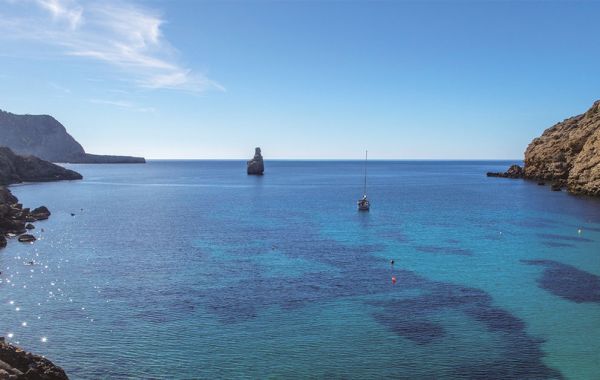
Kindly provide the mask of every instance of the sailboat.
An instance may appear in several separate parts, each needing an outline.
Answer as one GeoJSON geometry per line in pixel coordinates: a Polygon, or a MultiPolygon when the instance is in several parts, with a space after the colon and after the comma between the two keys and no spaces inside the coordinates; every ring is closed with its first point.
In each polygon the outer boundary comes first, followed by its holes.
{"type": "Polygon", "coordinates": [[[365,154],[364,175],[364,189],[363,196],[357,203],[359,212],[360,211],[369,211],[370,207],[370,203],[367,197],[366,189],[367,183],[367,163],[368,151],[366,151],[365,154]]]}

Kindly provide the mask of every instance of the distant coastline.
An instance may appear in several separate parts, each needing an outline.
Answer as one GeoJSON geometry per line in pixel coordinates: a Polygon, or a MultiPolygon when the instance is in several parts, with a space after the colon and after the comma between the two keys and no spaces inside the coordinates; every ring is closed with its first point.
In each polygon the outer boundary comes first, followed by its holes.
{"type": "Polygon", "coordinates": [[[5,146],[10,148],[19,155],[32,155],[51,162],[96,164],[107,163],[145,163],[145,159],[141,157],[109,155],[100,155],[87,153],[82,146],[71,136],[60,122],[50,115],[19,115],[0,110],[0,146],[5,146]]]}

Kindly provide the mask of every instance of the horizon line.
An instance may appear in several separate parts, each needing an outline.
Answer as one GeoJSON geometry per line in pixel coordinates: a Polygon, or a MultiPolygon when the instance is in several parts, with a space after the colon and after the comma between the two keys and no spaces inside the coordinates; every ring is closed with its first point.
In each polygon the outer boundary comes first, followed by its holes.
{"type": "MultiPolygon", "coordinates": [[[[371,158],[367,161],[466,161],[464,162],[473,161],[516,161],[521,162],[525,159],[521,158],[517,159],[513,158],[371,158]]],[[[145,158],[146,161],[248,161],[250,158],[145,158]]],[[[364,161],[364,158],[272,158],[268,159],[263,157],[263,161],[360,161],[364,161]]]]}

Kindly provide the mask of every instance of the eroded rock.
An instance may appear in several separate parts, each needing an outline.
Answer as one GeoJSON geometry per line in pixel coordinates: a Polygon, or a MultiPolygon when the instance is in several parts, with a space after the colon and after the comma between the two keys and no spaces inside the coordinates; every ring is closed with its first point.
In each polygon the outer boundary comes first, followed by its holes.
{"type": "Polygon", "coordinates": [[[28,380],[69,380],[63,369],[53,363],[44,357],[27,352],[15,346],[5,343],[2,338],[0,342],[0,372],[0,378],[9,378],[28,380]]]}
{"type": "Polygon", "coordinates": [[[17,241],[24,242],[32,242],[37,239],[31,234],[26,234],[27,231],[36,228],[31,222],[47,219],[51,214],[47,207],[41,206],[32,210],[26,207],[23,207],[7,188],[0,186],[0,248],[6,247],[6,237],[13,237],[20,235],[17,241]]]}
{"type": "Polygon", "coordinates": [[[263,175],[264,173],[264,165],[263,158],[261,154],[261,150],[258,146],[255,149],[255,154],[253,158],[251,160],[247,161],[247,174],[252,175],[263,175]]]}
{"type": "Polygon", "coordinates": [[[559,187],[566,187],[571,193],[600,196],[600,101],[597,101],[586,113],[567,119],[546,130],[540,137],[533,140],[525,152],[525,166],[524,177],[530,179],[553,182],[553,190],[559,187]]]}
{"type": "Polygon", "coordinates": [[[524,169],[520,166],[515,164],[515,165],[510,166],[508,170],[504,173],[500,172],[488,172],[486,176],[490,177],[514,178],[513,179],[523,178],[524,174],[524,169]]]}

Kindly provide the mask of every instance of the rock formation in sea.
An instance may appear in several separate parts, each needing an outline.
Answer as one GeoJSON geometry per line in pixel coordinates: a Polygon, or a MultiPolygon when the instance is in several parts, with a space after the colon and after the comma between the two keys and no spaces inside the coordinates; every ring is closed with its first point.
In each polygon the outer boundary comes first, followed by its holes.
{"type": "Polygon", "coordinates": [[[75,180],[82,179],[82,176],[78,173],[60,166],[33,156],[20,156],[12,152],[10,148],[0,147],[0,185],[6,185],[23,182],[41,182],[63,180],[75,180]]]}
{"type": "Polygon", "coordinates": [[[10,148],[16,153],[22,155],[32,155],[48,161],[70,163],[144,163],[145,159],[141,157],[117,156],[97,155],[86,153],[81,145],[68,133],[63,125],[50,115],[18,115],[0,110],[0,146],[6,146],[10,148]]]}
{"type": "Polygon", "coordinates": [[[264,173],[264,165],[263,158],[261,154],[261,150],[260,147],[256,147],[255,150],[255,154],[253,158],[251,160],[247,161],[247,174],[252,175],[263,175],[264,173]]]}
{"type": "Polygon", "coordinates": [[[523,178],[524,174],[524,169],[520,166],[515,164],[510,167],[506,172],[488,172],[487,175],[489,177],[494,177],[511,178],[515,179],[519,178],[523,178]]]}
{"type": "Polygon", "coordinates": [[[35,241],[35,236],[25,233],[33,228],[32,222],[48,219],[51,214],[49,210],[44,206],[39,207],[32,210],[25,208],[11,192],[7,187],[0,187],[0,249],[7,245],[6,237],[13,237],[18,236],[18,241],[23,242],[31,242],[35,241]]]}
{"type": "Polygon", "coordinates": [[[44,357],[27,352],[15,346],[5,343],[3,338],[0,338],[0,379],[31,380],[69,380],[63,369],[53,363],[44,357]]]}
{"type": "Polygon", "coordinates": [[[542,185],[550,181],[552,190],[558,191],[566,187],[569,193],[600,196],[600,99],[585,113],[567,119],[545,130],[542,135],[531,142],[525,151],[524,168],[513,164],[506,173],[486,173],[490,177],[521,178],[533,180],[542,185]]]}
{"type": "Polygon", "coordinates": [[[544,131],[540,137],[533,140],[529,145],[525,153],[525,178],[534,179],[540,181],[550,181],[562,187],[566,187],[570,193],[600,196],[600,99],[585,113],[565,120],[544,131]]]}
{"type": "Polygon", "coordinates": [[[29,229],[33,229],[31,222],[48,219],[50,212],[44,205],[32,210],[24,207],[5,185],[23,182],[32,182],[81,179],[83,177],[78,173],[32,156],[24,157],[15,154],[8,148],[0,146],[0,248],[6,246],[6,237],[21,235],[18,240],[22,242],[33,242],[36,238],[32,235],[23,235],[29,229]]]}

